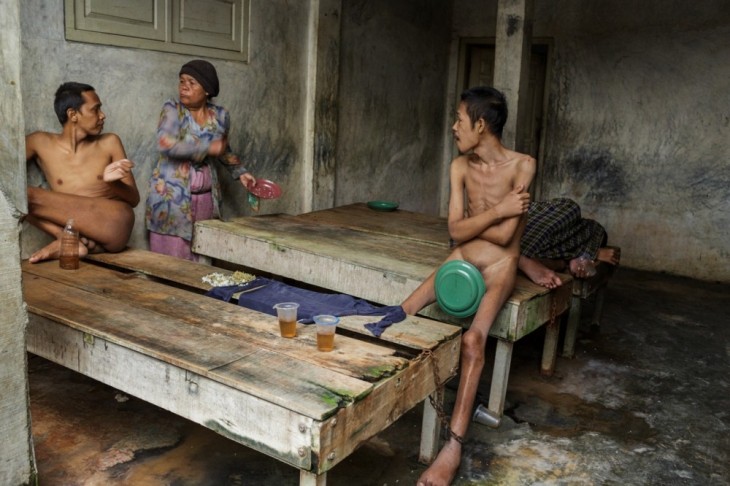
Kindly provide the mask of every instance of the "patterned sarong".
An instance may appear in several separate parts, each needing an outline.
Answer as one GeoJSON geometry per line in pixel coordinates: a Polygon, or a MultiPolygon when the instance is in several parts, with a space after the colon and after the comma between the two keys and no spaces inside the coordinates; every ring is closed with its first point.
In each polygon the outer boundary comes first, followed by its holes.
{"type": "Polygon", "coordinates": [[[528,219],[526,227],[521,239],[521,254],[531,258],[555,259],[568,260],[584,255],[593,260],[597,257],[598,249],[606,244],[606,233],[604,228],[594,220],[581,218],[580,207],[572,200],[565,198],[559,198],[546,201],[531,202],[528,212],[528,219]]]}

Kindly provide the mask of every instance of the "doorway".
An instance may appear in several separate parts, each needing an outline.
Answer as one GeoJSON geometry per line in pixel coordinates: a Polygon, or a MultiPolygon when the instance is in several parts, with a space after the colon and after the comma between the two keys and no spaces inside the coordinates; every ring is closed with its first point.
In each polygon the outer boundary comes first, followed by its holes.
{"type": "MultiPolygon", "coordinates": [[[[529,154],[538,160],[538,168],[532,191],[534,200],[540,199],[543,161],[541,155],[543,151],[544,129],[546,102],[546,83],[549,60],[550,46],[549,42],[536,40],[532,44],[531,52],[527,93],[528,98],[525,110],[521,113],[517,122],[519,127],[518,132],[522,134],[522,139],[517,142],[518,150],[529,154]]],[[[457,82],[457,98],[464,89],[482,85],[491,86],[493,82],[495,47],[494,39],[470,39],[463,39],[460,46],[459,67],[457,82]]]]}

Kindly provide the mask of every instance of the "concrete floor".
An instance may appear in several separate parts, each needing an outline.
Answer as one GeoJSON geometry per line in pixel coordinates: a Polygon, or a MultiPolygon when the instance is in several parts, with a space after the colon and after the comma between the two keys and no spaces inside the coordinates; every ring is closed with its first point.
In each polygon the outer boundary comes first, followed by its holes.
{"type": "MultiPolygon", "coordinates": [[[[468,435],[462,465],[454,484],[515,485],[549,484],[570,485],[730,485],[730,321],[728,317],[730,287],[620,268],[609,286],[600,332],[587,327],[588,307],[574,360],[558,359],[556,375],[544,379],[538,373],[543,334],[540,330],[516,344],[509,385],[507,411],[499,430],[473,424],[468,435]]],[[[299,483],[296,470],[141,401],[37,357],[29,356],[30,390],[34,441],[41,486],[104,485],[171,485],[175,486],[264,485],[293,485],[299,483]]],[[[425,466],[417,462],[421,409],[417,408],[358,450],[328,474],[329,485],[413,485],[425,466]]],[[[484,396],[488,394],[490,370],[486,370],[480,389],[484,396]]],[[[454,390],[447,390],[447,410],[452,404],[454,390]]]]}

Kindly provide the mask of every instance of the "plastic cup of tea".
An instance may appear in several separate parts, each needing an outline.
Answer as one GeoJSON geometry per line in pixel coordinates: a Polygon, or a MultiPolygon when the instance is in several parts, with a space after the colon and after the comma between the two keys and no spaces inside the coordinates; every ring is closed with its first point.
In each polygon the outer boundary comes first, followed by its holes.
{"type": "Polygon", "coordinates": [[[287,338],[292,338],[296,336],[297,332],[296,328],[297,316],[297,311],[300,304],[293,302],[276,303],[273,308],[277,310],[277,313],[281,336],[287,338]]]}
{"type": "Polygon", "coordinates": [[[319,351],[328,352],[333,350],[334,346],[334,341],[336,329],[339,322],[339,318],[332,315],[317,315],[313,317],[313,319],[316,325],[317,339],[317,348],[319,351]]]}

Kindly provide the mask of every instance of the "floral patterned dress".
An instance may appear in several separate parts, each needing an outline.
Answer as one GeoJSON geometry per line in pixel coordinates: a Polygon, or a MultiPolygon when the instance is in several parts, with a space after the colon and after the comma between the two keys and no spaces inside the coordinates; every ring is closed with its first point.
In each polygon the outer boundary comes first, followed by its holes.
{"type": "Polygon", "coordinates": [[[160,155],[149,182],[149,193],[146,204],[146,225],[151,234],[151,241],[161,234],[180,238],[189,249],[193,231],[193,224],[196,220],[219,216],[219,207],[221,200],[221,190],[214,165],[217,160],[228,170],[233,178],[238,178],[247,171],[237,156],[228,149],[221,157],[211,157],[207,155],[211,142],[227,136],[230,124],[229,114],[223,107],[207,103],[208,117],[202,126],[197,123],[188,109],[177,100],[167,100],[163,106],[157,132],[158,147],[160,155]],[[195,211],[202,207],[212,207],[212,211],[195,211]]]}

